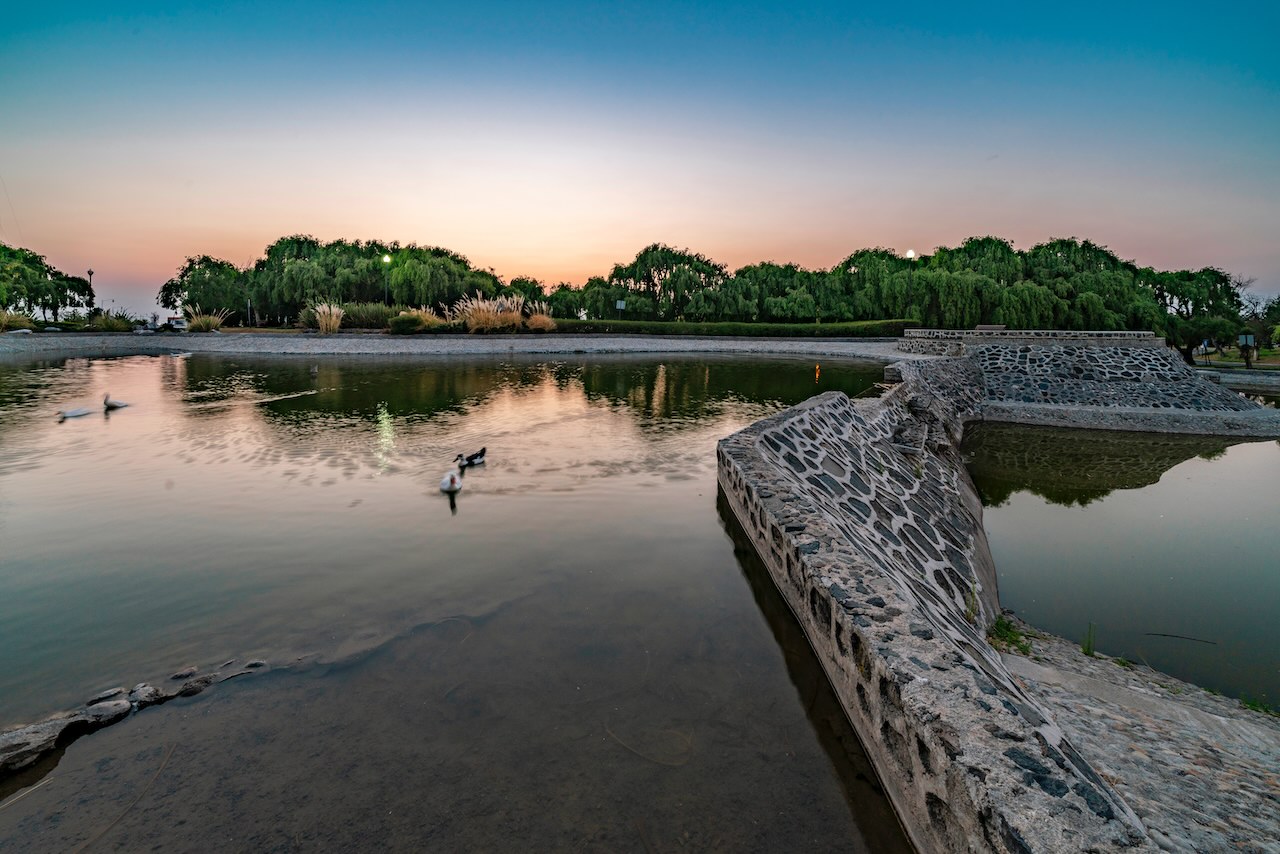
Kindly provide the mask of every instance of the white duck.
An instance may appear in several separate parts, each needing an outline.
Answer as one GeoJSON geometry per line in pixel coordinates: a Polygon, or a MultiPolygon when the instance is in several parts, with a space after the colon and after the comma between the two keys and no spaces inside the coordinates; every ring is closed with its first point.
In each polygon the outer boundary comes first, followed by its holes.
{"type": "Polygon", "coordinates": [[[108,392],[104,397],[104,411],[112,411],[126,407],[130,404],[124,402],[112,400],[108,392]]]}
{"type": "Polygon", "coordinates": [[[440,486],[441,491],[451,494],[459,492],[462,488],[462,481],[457,471],[451,470],[444,477],[441,481],[440,486]]]}
{"type": "Polygon", "coordinates": [[[89,414],[94,410],[85,407],[66,410],[60,410],[57,412],[59,424],[69,418],[81,417],[89,414]]]}

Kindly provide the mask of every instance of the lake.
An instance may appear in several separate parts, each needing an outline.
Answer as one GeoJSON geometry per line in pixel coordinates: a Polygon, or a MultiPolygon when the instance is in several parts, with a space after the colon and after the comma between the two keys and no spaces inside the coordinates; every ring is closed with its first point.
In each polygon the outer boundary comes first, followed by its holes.
{"type": "Polygon", "coordinates": [[[619,357],[570,360],[407,360],[180,356],[0,362],[0,723],[30,721],[115,685],[161,681],[182,666],[266,658],[269,670],[147,711],[72,745],[23,782],[40,784],[0,811],[0,848],[38,851],[82,845],[267,848],[369,846],[460,848],[728,849],[907,850],[897,824],[807,644],[717,499],[714,443],[757,419],[824,390],[863,393],[882,375],[879,365],[822,360],[619,357]],[[455,454],[488,448],[488,464],[466,472],[454,501],[437,489],[455,454]],[[107,392],[130,407],[57,423],[56,410],[98,404],[107,392]]]}
{"type": "Polygon", "coordinates": [[[1268,441],[1233,444],[1212,438],[982,425],[968,432],[964,446],[970,470],[984,502],[984,524],[998,571],[1001,602],[1033,626],[1081,642],[1092,622],[1098,652],[1150,666],[1201,686],[1240,698],[1280,703],[1280,581],[1275,525],[1280,518],[1280,442],[1268,441]]]}

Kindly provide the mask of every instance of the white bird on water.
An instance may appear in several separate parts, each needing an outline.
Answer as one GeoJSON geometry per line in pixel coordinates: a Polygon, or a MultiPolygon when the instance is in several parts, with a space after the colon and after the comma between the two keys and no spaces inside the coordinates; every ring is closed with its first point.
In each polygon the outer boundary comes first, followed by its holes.
{"type": "Polygon", "coordinates": [[[109,412],[126,407],[130,404],[124,402],[112,400],[108,392],[104,397],[104,410],[109,412]]]}
{"type": "Polygon", "coordinates": [[[451,470],[444,477],[441,481],[440,486],[441,491],[452,494],[459,492],[462,488],[462,481],[457,471],[451,470]]]}
{"type": "Polygon", "coordinates": [[[57,412],[59,424],[69,418],[81,417],[89,414],[94,410],[85,407],[66,410],[60,410],[57,412]]]}

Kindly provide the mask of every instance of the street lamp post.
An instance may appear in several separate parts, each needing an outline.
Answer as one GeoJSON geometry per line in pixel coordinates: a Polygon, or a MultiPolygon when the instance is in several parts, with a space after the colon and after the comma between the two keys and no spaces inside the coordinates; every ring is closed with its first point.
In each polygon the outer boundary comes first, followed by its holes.
{"type": "Polygon", "coordinates": [[[384,264],[384,303],[389,305],[389,265],[391,261],[391,258],[389,254],[384,254],[382,260],[384,264]]]}
{"type": "MultiPolygon", "coordinates": [[[[92,282],[94,271],[91,267],[87,272],[90,290],[92,294],[92,282]]],[[[92,303],[96,303],[96,296],[95,294],[92,300],[90,308],[92,309],[93,306],[92,303]]]]}

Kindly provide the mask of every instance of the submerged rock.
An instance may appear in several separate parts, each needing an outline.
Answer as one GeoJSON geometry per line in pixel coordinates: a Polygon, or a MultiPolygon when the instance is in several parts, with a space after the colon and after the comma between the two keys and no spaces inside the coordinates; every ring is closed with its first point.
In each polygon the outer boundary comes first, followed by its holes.
{"type": "Polygon", "coordinates": [[[195,665],[185,665],[172,674],[171,674],[169,678],[176,681],[189,678],[198,672],[199,668],[195,665]]]}
{"type": "Polygon", "coordinates": [[[123,698],[104,701],[88,707],[80,713],[87,722],[94,725],[94,728],[107,725],[116,722],[129,714],[132,710],[132,705],[129,700],[123,698]]]}
{"type": "Polygon", "coordinates": [[[115,687],[100,693],[86,702],[86,706],[92,706],[107,700],[118,696],[124,693],[123,687],[115,687]]]}
{"type": "Polygon", "coordinates": [[[200,693],[216,681],[218,680],[220,674],[214,673],[191,679],[184,683],[178,691],[176,696],[187,697],[193,696],[200,693]]]}
{"type": "Polygon", "coordinates": [[[36,762],[41,755],[55,747],[58,739],[70,724],[76,720],[75,715],[63,715],[0,734],[0,773],[7,773],[20,770],[36,762]]]}
{"type": "Polygon", "coordinates": [[[147,683],[139,683],[129,692],[128,699],[139,709],[165,702],[177,694],[165,692],[147,683]]]}
{"type": "Polygon", "coordinates": [[[0,774],[7,774],[30,766],[46,753],[64,742],[77,736],[111,724],[127,716],[132,710],[132,704],[124,698],[103,701],[74,712],[57,716],[0,734],[0,774]]]}

